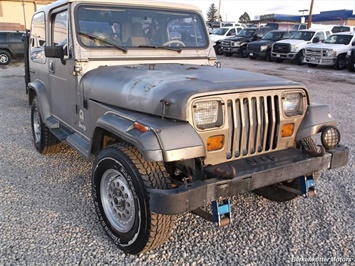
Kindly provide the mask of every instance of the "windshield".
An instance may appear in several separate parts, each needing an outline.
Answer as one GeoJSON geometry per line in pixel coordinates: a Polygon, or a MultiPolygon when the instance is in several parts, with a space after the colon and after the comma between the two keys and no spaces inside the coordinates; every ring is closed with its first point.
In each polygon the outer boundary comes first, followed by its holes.
{"type": "Polygon", "coordinates": [[[295,31],[281,32],[270,31],[261,39],[266,40],[277,41],[281,39],[285,39],[290,38],[295,31]]]}
{"type": "Polygon", "coordinates": [[[132,8],[99,6],[85,6],[83,5],[77,8],[76,21],[78,38],[81,44],[86,47],[104,48],[105,47],[116,47],[123,51],[127,48],[141,48],[178,47],[180,49],[196,47],[206,48],[209,44],[209,40],[203,20],[199,14],[185,11],[174,11],[132,8]]]}
{"type": "Polygon", "coordinates": [[[324,43],[331,44],[342,44],[346,45],[350,44],[351,40],[352,40],[353,36],[349,35],[333,35],[324,41],[324,43]]]}
{"type": "Polygon", "coordinates": [[[223,36],[228,30],[228,28],[220,28],[213,30],[212,34],[217,35],[221,35],[223,36]]]}
{"type": "Polygon", "coordinates": [[[310,41],[315,33],[314,31],[310,31],[304,32],[300,31],[296,31],[290,38],[291,39],[297,39],[306,41],[310,41]]]}
{"type": "Polygon", "coordinates": [[[249,37],[253,36],[254,32],[255,34],[256,29],[244,29],[240,31],[237,35],[239,37],[249,37]]]}

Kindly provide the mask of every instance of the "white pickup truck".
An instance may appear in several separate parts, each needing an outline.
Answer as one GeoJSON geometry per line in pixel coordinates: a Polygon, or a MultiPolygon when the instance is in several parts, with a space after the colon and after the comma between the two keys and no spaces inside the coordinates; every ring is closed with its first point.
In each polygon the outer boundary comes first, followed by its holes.
{"type": "Polygon", "coordinates": [[[305,50],[304,57],[304,63],[306,63],[311,67],[315,67],[318,65],[325,65],[332,66],[338,70],[346,68],[346,55],[349,50],[355,46],[355,32],[342,32],[340,33],[336,33],[332,35],[323,43],[316,44],[308,46],[305,50]]]}
{"type": "Polygon", "coordinates": [[[274,43],[272,47],[272,51],[271,55],[272,59],[279,63],[285,60],[291,60],[295,62],[300,65],[303,64],[303,59],[304,49],[309,45],[313,43],[323,42],[327,38],[332,34],[329,30],[317,30],[307,29],[305,30],[301,30],[292,35],[289,39],[281,40],[274,43]]]}

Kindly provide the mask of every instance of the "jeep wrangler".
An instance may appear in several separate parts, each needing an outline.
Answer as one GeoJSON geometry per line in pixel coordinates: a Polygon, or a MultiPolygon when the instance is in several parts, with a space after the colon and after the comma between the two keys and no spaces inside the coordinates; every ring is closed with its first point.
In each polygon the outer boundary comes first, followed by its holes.
{"type": "Polygon", "coordinates": [[[42,154],[60,152],[60,142],[65,142],[87,158],[95,156],[92,168],[92,196],[99,220],[105,230],[119,248],[130,254],[138,254],[156,248],[167,240],[173,229],[176,215],[191,212],[220,226],[229,224],[233,219],[230,200],[235,195],[251,191],[276,201],[288,201],[300,195],[311,196],[315,194],[315,173],[344,165],[348,162],[348,148],[340,145],[340,133],[327,105],[311,105],[308,92],[302,84],[275,77],[224,68],[217,61],[201,12],[194,6],[152,1],[107,0],[103,2],[88,0],[61,0],[44,7],[33,14],[30,32],[25,40],[28,51],[25,67],[26,89],[31,107],[31,126],[35,149],[42,154]],[[322,143],[317,146],[313,136],[320,137],[322,143]],[[211,203],[212,209],[204,208],[211,203]]]}

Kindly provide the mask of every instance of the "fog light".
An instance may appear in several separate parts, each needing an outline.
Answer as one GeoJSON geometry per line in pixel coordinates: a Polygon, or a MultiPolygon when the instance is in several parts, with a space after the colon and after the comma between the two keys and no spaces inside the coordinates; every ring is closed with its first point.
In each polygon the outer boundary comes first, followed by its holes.
{"type": "Polygon", "coordinates": [[[208,138],[207,145],[207,150],[210,151],[218,150],[223,148],[224,142],[224,135],[215,135],[217,136],[212,136],[208,138]]]}
{"type": "Polygon", "coordinates": [[[323,145],[327,150],[335,148],[340,142],[340,133],[338,129],[334,127],[330,126],[324,129],[321,135],[321,141],[323,145]]]}

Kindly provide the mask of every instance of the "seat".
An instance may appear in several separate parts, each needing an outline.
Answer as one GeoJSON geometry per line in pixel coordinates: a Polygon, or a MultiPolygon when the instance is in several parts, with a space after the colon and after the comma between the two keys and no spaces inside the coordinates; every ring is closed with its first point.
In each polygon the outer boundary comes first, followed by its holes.
{"type": "Polygon", "coordinates": [[[146,45],[149,44],[149,39],[143,36],[143,34],[142,25],[137,23],[132,25],[133,24],[127,23],[123,23],[122,26],[122,37],[121,39],[124,44],[132,46],[146,45]]]}

